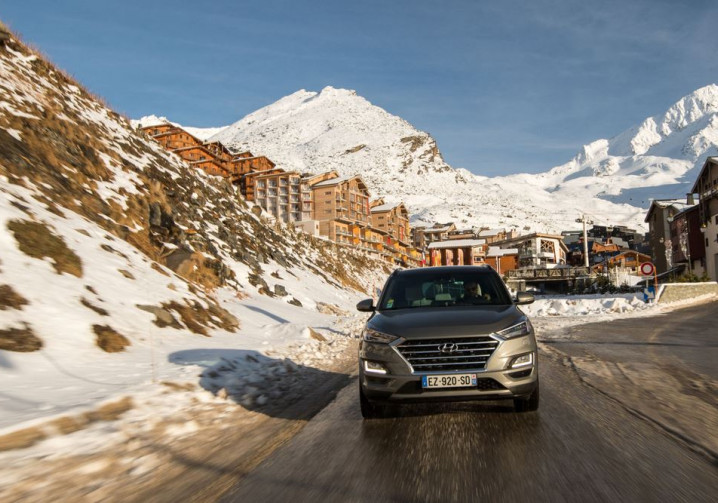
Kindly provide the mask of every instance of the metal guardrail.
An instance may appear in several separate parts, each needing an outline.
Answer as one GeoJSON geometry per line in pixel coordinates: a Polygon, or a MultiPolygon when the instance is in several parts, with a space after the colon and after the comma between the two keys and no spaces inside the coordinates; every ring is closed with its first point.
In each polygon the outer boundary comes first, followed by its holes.
{"type": "Polygon", "coordinates": [[[508,278],[513,279],[565,279],[591,275],[590,274],[590,268],[582,267],[572,267],[568,268],[560,268],[544,269],[540,268],[534,269],[519,269],[506,271],[508,278]]]}

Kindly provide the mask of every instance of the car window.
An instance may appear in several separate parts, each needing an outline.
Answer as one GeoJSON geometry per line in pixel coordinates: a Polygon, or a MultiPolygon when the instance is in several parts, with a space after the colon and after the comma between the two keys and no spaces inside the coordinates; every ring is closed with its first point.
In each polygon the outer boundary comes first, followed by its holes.
{"type": "Polygon", "coordinates": [[[379,310],[387,310],[426,307],[444,307],[458,305],[504,305],[513,303],[500,277],[492,271],[478,273],[474,272],[445,274],[444,273],[428,272],[424,274],[415,273],[395,276],[389,279],[380,301],[379,310]]]}

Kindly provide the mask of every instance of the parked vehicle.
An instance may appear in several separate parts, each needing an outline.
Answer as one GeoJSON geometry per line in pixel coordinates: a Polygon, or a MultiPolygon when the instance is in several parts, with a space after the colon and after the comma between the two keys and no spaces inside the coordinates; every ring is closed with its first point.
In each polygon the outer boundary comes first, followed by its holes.
{"type": "Polygon", "coordinates": [[[447,266],[398,270],[389,276],[376,306],[370,298],[356,304],[359,311],[372,313],[363,331],[359,352],[360,398],[362,415],[366,418],[385,416],[387,405],[415,402],[512,399],[518,412],[538,410],[539,401],[539,383],[537,349],[533,328],[528,318],[516,305],[533,303],[534,296],[521,291],[513,299],[500,276],[489,266],[447,266]]]}

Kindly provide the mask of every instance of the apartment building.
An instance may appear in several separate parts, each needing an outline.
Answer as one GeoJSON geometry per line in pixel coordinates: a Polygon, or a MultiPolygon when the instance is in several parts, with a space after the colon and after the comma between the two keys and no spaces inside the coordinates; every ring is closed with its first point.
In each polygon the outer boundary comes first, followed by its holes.
{"type": "Polygon", "coordinates": [[[271,169],[269,173],[259,172],[254,178],[254,198],[256,203],[281,221],[286,223],[302,221],[311,219],[311,190],[308,184],[297,171],[287,172],[283,171],[275,172],[271,169]]]}
{"type": "Polygon", "coordinates": [[[553,268],[559,265],[566,263],[568,249],[563,240],[561,235],[556,235],[540,233],[534,233],[523,236],[520,236],[498,242],[492,243],[502,249],[514,248],[518,249],[518,267],[522,269],[541,268],[553,268]]]}
{"type": "Polygon", "coordinates": [[[353,244],[356,239],[362,240],[362,229],[369,227],[369,190],[359,175],[342,177],[334,176],[330,173],[326,179],[319,181],[315,178],[308,181],[311,188],[312,198],[312,219],[319,221],[320,225],[320,234],[335,242],[345,244],[353,244]]]}
{"type": "Polygon", "coordinates": [[[371,224],[374,228],[385,231],[395,239],[405,246],[409,246],[410,236],[409,215],[404,203],[386,204],[383,199],[372,201],[370,209],[371,224]]]}
{"type": "Polygon", "coordinates": [[[285,171],[280,168],[272,168],[264,171],[255,171],[239,175],[232,171],[232,176],[236,177],[239,185],[241,194],[248,202],[255,202],[255,191],[256,179],[263,176],[283,173],[285,171]]]}
{"type": "Polygon", "coordinates": [[[702,244],[705,249],[705,272],[711,280],[718,281],[718,157],[708,157],[701,170],[692,189],[692,193],[698,195],[698,230],[702,236],[702,244]]]}

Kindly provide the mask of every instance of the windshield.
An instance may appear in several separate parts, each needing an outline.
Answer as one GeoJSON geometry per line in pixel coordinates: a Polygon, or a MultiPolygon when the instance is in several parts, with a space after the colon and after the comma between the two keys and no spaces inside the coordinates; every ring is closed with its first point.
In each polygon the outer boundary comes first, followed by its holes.
{"type": "Polygon", "coordinates": [[[398,275],[390,279],[381,298],[379,310],[389,310],[422,307],[444,307],[458,305],[470,306],[475,305],[504,305],[511,304],[512,300],[500,277],[491,271],[478,273],[472,270],[465,273],[434,273],[398,275]]]}

